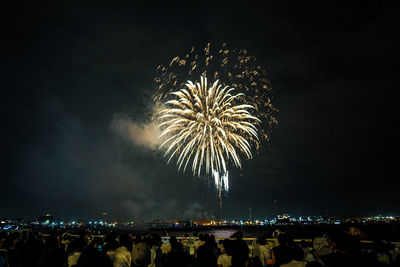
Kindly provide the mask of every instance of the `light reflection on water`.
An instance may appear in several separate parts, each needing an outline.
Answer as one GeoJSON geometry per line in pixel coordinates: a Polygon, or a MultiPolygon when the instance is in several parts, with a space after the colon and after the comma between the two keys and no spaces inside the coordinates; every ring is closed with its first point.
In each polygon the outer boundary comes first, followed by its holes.
{"type": "MultiPolygon", "coordinates": [[[[201,234],[205,234],[214,235],[216,239],[221,239],[230,238],[235,232],[240,231],[240,229],[213,229],[211,230],[205,230],[199,231],[196,233],[201,234]]],[[[152,232],[156,232],[160,234],[161,236],[178,236],[176,237],[184,236],[185,234],[189,236],[189,237],[193,237],[196,231],[152,231],[152,232]]],[[[268,233],[267,231],[257,229],[259,230],[248,231],[250,230],[241,230],[243,234],[244,238],[253,238],[258,236],[262,234],[264,235],[268,233]]]]}
{"type": "Polygon", "coordinates": [[[227,229],[221,230],[223,229],[215,229],[217,230],[212,230],[208,232],[209,235],[213,235],[217,238],[229,238],[238,230],[227,229]]]}

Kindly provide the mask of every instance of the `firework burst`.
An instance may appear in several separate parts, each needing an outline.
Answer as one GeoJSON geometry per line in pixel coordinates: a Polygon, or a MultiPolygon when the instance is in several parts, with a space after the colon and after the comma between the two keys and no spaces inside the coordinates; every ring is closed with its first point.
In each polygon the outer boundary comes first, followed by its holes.
{"type": "Polygon", "coordinates": [[[222,206],[221,193],[223,189],[228,190],[228,180],[227,163],[231,160],[236,167],[241,167],[241,159],[239,155],[243,154],[247,159],[252,159],[251,143],[258,143],[258,137],[256,123],[261,122],[258,118],[250,114],[250,110],[254,109],[253,105],[245,104],[244,93],[234,93],[235,89],[227,86],[223,86],[216,81],[209,87],[206,77],[201,77],[200,83],[187,82],[185,88],[170,93],[176,98],[166,102],[167,108],[158,113],[158,124],[162,131],[159,137],[164,140],[159,148],[166,147],[165,156],[169,157],[168,164],[175,156],[177,160],[178,170],[182,169],[185,171],[190,161],[193,174],[199,176],[204,166],[206,174],[211,173],[214,177],[219,192],[220,206],[222,206]]]}
{"type": "Polygon", "coordinates": [[[213,176],[217,188],[221,207],[222,207],[222,192],[229,190],[228,171],[228,165],[232,164],[240,168],[242,164],[241,155],[248,159],[252,158],[252,150],[259,151],[260,145],[264,142],[268,142],[271,131],[277,123],[276,114],[279,110],[272,104],[274,95],[265,69],[260,66],[256,58],[244,49],[229,48],[227,44],[212,46],[209,42],[204,48],[200,49],[193,47],[186,55],[174,57],[169,64],[157,66],[158,74],[154,79],[156,86],[156,90],[153,96],[154,101],[166,102],[167,108],[157,114],[157,123],[161,129],[161,148],[166,150],[165,154],[169,162],[176,157],[178,169],[186,170],[187,166],[191,165],[194,176],[200,176],[202,169],[213,176]],[[208,86],[206,77],[215,82],[208,86]],[[200,77],[200,83],[191,83],[200,77]]]}
{"type": "MultiPolygon", "coordinates": [[[[152,98],[156,101],[164,101],[169,98],[170,93],[185,86],[187,80],[195,80],[202,76],[207,77],[211,80],[218,80],[231,87],[235,88],[237,92],[244,93],[248,102],[254,107],[253,113],[257,115],[259,121],[254,122],[258,130],[260,141],[268,142],[271,131],[277,123],[276,114],[278,110],[273,104],[274,94],[270,83],[268,79],[268,73],[259,63],[255,56],[252,55],[245,49],[230,48],[225,42],[221,45],[212,45],[209,43],[203,48],[197,48],[193,47],[188,53],[182,56],[177,56],[172,59],[169,64],[157,66],[158,74],[154,79],[156,86],[156,91],[152,98]]],[[[257,142],[257,150],[260,149],[257,142]]]]}

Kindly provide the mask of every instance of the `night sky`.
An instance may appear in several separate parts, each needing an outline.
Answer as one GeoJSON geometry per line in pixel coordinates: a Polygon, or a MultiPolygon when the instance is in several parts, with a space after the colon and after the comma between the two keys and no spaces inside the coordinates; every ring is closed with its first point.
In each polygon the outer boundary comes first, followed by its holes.
{"type": "Polygon", "coordinates": [[[396,9],[381,1],[246,1],[221,3],[204,1],[182,4],[112,0],[106,1],[17,1],[1,10],[1,154],[0,217],[34,218],[43,213],[50,213],[61,219],[79,219],[98,218],[104,210],[114,219],[196,218],[217,215],[226,218],[247,218],[250,207],[255,218],[269,218],[282,211],[294,215],[400,215],[400,200],[398,172],[399,134],[398,130],[399,84],[398,30],[395,26],[396,9]],[[186,54],[193,46],[205,46],[208,42],[217,43],[227,42],[231,47],[246,48],[269,73],[269,78],[275,93],[274,105],[279,108],[277,127],[273,129],[270,142],[251,160],[245,161],[242,170],[230,168],[231,189],[224,201],[224,211],[218,211],[217,193],[206,179],[197,179],[189,172],[178,172],[174,164],[167,165],[161,153],[147,143],[146,131],[153,105],[151,96],[155,88],[153,80],[158,65],[168,63],[174,56],[186,54]],[[116,125],[120,120],[127,122],[138,134],[132,139],[125,136],[116,125]]]}

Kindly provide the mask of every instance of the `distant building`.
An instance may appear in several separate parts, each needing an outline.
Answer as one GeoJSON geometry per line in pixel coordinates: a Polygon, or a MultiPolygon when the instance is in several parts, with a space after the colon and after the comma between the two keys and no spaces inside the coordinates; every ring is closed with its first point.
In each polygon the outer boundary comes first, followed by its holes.
{"type": "Polygon", "coordinates": [[[280,224],[290,223],[290,216],[287,214],[278,214],[276,223],[282,223],[280,224]]]}

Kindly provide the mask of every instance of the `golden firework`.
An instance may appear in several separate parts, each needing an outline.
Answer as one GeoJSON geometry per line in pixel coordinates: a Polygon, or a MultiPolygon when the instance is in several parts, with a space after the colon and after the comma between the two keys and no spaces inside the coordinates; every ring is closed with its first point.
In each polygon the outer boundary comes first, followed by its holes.
{"type": "Polygon", "coordinates": [[[191,166],[194,175],[199,177],[203,170],[212,176],[218,191],[220,202],[222,208],[222,191],[229,191],[228,164],[241,168],[242,164],[241,158],[252,159],[252,152],[259,152],[262,143],[269,142],[271,130],[277,125],[276,115],[278,110],[273,104],[274,94],[269,80],[267,71],[260,65],[258,60],[245,49],[230,48],[226,43],[219,45],[209,43],[204,47],[193,47],[184,56],[176,56],[167,64],[158,66],[156,75],[154,79],[156,88],[153,97],[153,101],[166,103],[167,108],[156,114],[157,122],[161,129],[161,148],[165,150],[165,155],[168,159],[168,163],[175,158],[179,169],[186,170],[187,166],[191,166]],[[208,85],[206,77],[215,82],[208,85]],[[201,77],[199,83],[193,81],[201,77]]]}
{"type": "MultiPolygon", "coordinates": [[[[268,142],[271,130],[277,125],[276,113],[279,111],[273,104],[274,94],[270,83],[268,79],[268,73],[259,63],[255,56],[250,54],[246,49],[231,48],[225,43],[218,45],[209,43],[203,48],[197,48],[193,47],[188,53],[183,56],[176,56],[168,64],[158,66],[157,71],[158,75],[154,78],[156,89],[153,98],[156,101],[162,101],[169,98],[170,93],[184,86],[188,80],[198,79],[199,76],[206,76],[210,79],[223,81],[221,82],[232,87],[239,92],[245,93],[247,101],[254,107],[254,113],[260,121],[254,122],[258,129],[259,140],[268,142]]],[[[256,149],[259,149],[258,144],[256,149]]]]}
{"type": "MultiPolygon", "coordinates": [[[[166,102],[167,108],[158,113],[158,125],[162,130],[160,136],[163,140],[160,148],[166,147],[164,156],[168,157],[168,163],[176,156],[179,171],[182,167],[184,172],[191,161],[193,175],[200,176],[203,166],[206,173],[211,173],[218,183],[219,193],[221,194],[222,181],[227,180],[227,165],[230,160],[237,167],[241,167],[241,153],[248,159],[252,159],[251,143],[258,142],[257,128],[254,123],[260,120],[249,112],[255,107],[245,103],[243,93],[234,93],[236,89],[226,86],[222,86],[218,80],[208,86],[206,77],[201,76],[200,83],[187,82],[184,88],[171,93],[175,98],[166,102]],[[223,174],[219,179],[219,173],[223,174]]],[[[225,181],[225,189],[228,189],[227,185],[225,181]]]]}

